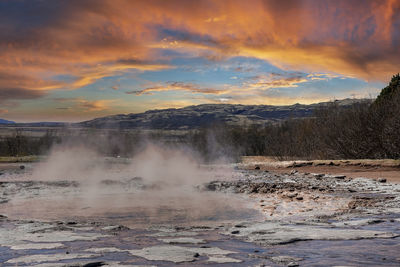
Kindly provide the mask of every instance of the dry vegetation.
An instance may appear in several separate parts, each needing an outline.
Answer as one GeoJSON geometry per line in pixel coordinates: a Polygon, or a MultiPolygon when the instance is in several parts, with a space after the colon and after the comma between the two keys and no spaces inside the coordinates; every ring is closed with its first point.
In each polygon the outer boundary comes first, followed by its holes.
{"type": "Polygon", "coordinates": [[[343,107],[333,102],[329,105],[316,110],[313,117],[302,119],[290,119],[280,123],[272,123],[266,126],[252,125],[248,126],[216,125],[198,130],[192,130],[183,135],[172,136],[161,132],[144,133],[139,131],[98,131],[90,129],[83,131],[71,131],[63,130],[62,134],[49,131],[44,135],[39,137],[25,136],[18,130],[11,136],[7,136],[0,140],[0,156],[16,156],[45,155],[54,144],[66,145],[79,143],[107,156],[131,156],[141,149],[144,142],[155,142],[170,146],[186,146],[196,151],[208,162],[222,157],[237,160],[242,156],[270,156],[280,160],[295,159],[360,159],[367,158],[374,159],[400,159],[400,77],[397,73],[392,79],[389,85],[383,89],[381,93],[373,103],[363,102],[343,107]]]}
{"type": "Polygon", "coordinates": [[[228,126],[224,127],[218,126],[200,131],[192,136],[191,143],[206,156],[213,157],[215,153],[229,154],[237,156],[246,155],[272,156],[281,160],[288,159],[359,159],[368,158],[373,159],[400,158],[400,77],[397,73],[392,79],[389,85],[384,88],[376,100],[371,103],[356,103],[349,107],[342,107],[333,103],[327,107],[318,109],[312,118],[288,120],[279,124],[272,124],[265,127],[253,126],[247,127],[228,126]]]}

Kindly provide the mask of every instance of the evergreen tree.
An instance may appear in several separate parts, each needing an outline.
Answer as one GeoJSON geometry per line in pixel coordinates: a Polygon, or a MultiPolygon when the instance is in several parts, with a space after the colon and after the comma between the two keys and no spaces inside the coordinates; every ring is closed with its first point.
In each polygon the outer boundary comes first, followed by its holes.
{"type": "Polygon", "coordinates": [[[376,104],[380,104],[386,102],[386,101],[390,101],[395,93],[400,91],[400,75],[398,72],[398,74],[393,76],[389,84],[389,85],[382,89],[381,93],[380,93],[375,102],[376,104]]]}

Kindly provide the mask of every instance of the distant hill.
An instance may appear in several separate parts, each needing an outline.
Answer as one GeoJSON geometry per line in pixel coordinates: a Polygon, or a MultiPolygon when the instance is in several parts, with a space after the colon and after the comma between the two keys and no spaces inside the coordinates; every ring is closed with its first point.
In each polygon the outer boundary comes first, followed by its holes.
{"type": "Polygon", "coordinates": [[[2,119],[0,119],[0,124],[15,124],[15,122],[13,121],[6,120],[2,119]]]}
{"type": "MultiPolygon", "coordinates": [[[[224,104],[205,104],[175,109],[149,110],[143,113],[131,114],[123,114],[104,117],[82,122],[74,125],[82,127],[116,129],[149,129],[172,130],[183,130],[194,129],[221,122],[234,125],[253,124],[263,124],[280,121],[290,118],[303,118],[312,116],[315,109],[325,106],[333,102],[325,102],[309,105],[298,104],[283,106],[261,105],[246,105],[224,104]]],[[[342,106],[349,106],[355,103],[370,101],[363,99],[346,99],[342,100],[336,100],[335,103],[342,106]]]]}
{"type": "Polygon", "coordinates": [[[58,122],[32,122],[28,123],[18,123],[17,125],[21,126],[30,127],[62,127],[68,125],[70,125],[70,123],[58,122]]]}

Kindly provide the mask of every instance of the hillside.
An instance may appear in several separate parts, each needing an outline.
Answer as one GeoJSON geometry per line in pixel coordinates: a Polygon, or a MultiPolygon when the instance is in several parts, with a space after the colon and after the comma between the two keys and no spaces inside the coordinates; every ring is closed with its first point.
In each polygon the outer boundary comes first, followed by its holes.
{"type": "Polygon", "coordinates": [[[0,124],[13,124],[16,122],[7,120],[4,119],[0,119],[0,124]]]}
{"type": "MultiPolygon", "coordinates": [[[[150,110],[143,113],[131,114],[123,114],[104,117],[91,120],[76,124],[81,127],[104,128],[137,129],[155,129],[172,130],[179,129],[183,130],[188,129],[194,129],[216,123],[224,123],[237,125],[248,124],[259,124],[261,125],[272,122],[276,122],[290,118],[303,118],[312,116],[314,110],[327,105],[332,102],[325,102],[309,105],[297,104],[285,106],[259,105],[212,104],[205,104],[175,109],[150,110]]],[[[349,99],[335,101],[335,103],[341,106],[349,106],[355,103],[369,100],[349,99]]]]}

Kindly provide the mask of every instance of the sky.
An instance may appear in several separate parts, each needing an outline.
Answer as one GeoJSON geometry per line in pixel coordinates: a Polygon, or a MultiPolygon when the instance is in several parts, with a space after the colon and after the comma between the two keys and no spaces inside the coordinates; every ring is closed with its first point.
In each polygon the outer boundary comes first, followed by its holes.
{"type": "Polygon", "coordinates": [[[192,105],[212,103],[282,105],[298,103],[307,104],[338,99],[375,97],[395,73],[400,72],[400,1],[396,0],[236,0],[64,0],[1,0],[0,5],[0,118],[21,122],[42,121],[80,121],[113,114],[142,112],[151,109],[176,108],[192,105]]]}

